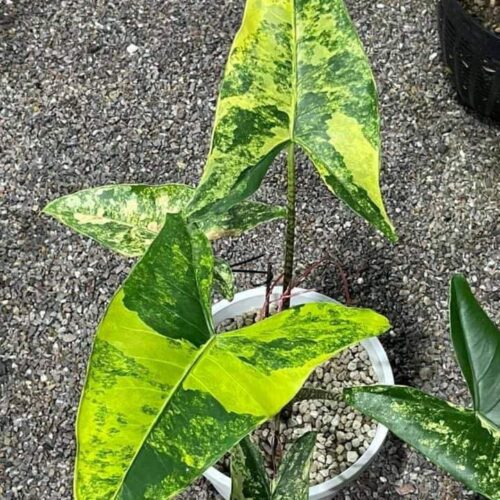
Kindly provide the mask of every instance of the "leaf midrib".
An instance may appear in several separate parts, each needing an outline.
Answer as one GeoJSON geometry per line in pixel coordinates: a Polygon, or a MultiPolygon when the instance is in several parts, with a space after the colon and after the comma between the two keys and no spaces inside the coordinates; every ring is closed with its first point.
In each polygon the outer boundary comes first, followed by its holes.
{"type": "Polygon", "coordinates": [[[481,409],[481,402],[479,386],[479,382],[476,376],[476,372],[475,367],[473,363],[472,354],[470,349],[465,327],[466,323],[466,319],[467,313],[469,308],[467,306],[464,314],[461,307],[457,303],[458,307],[458,312],[460,324],[460,329],[462,334],[462,338],[464,343],[465,351],[468,363],[471,371],[472,381],[472,388],[470,388],[472,394],[474,406],[474,411],[477,413],[482,414],[481,409]]]}
{"type": "Polygon", "coordinates": [[[116,489],[115,493],[113,495],[112,500],[116,500],[124,484],[126,479],[134,464],[139,454],[154,428],[159,420],[163,415],[167,407],[179,389],[197,365],[205,353],[210,347],[217,337],[215,334],[204,344],[199,348],[192,362],[186,368],[183,374],[175,385],[159,411],[156,417],[151,424],[142,441],[137,448],[136,452],[116,489]]]}
{"type": "MultiPolygon", "coordinates": [[[[202,311],[210,338],[203,345],[199,347],[197,352],[192,362],[188,364],[183,374],[178,381],[173,387],[170,393],[145,434],[143,439],[137,449],[120,481],[111,500],[116,500],[124,484],[126,479],[136,460],[138,455],[158,422],[163,415],[167,407],[181,386],[197,365],[205,353],[210,347],[217,337],[214,330],[211,316],[207,317],[207,312],[201,294],[202,289],[198,280],[198,275],[194,269],[193,274],[199,296],[198,301],[202,311]]],[[[196,263],[193,247],[193,236],[191,233],[189,246],[191,255],[191,263],[196,263]]],[[[212,276],[213,274],[214,258],[210,251],[212,258],[212,276]]],[[[187,228],[188,233],[192,232],[187,228]]]]}

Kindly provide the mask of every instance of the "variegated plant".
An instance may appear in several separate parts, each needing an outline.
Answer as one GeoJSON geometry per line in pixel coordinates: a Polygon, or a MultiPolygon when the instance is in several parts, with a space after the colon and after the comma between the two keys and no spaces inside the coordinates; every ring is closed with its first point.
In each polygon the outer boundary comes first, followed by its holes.
{"type": "Polygon", "coordinates": [[[231,454],[231,495],[230,500],[309,500],[309,475],[312,456],[316,440],[316,433],[308,432],[299,438],[291,447],[280,466],[276,480],[270,481],[265,467],[263,458],[259,450],[249,437],[244,438],[233,450],[231,454]]]}
{"type": "Polygon", "coordinates": [[[75,495],[78,499],[156,499],[169,498],[178,493],[253,429],[276,414],[296,393],[314,368],[341,350],[367,337],[383,333],[390,326],[385,318],[370,310],[351,308],[329,303],[309,304],[287,310],[243,329],[216,335],[211,314],[213,257],[209,241],[200,229],[187,223],[181,214],[168,214],[162,229],[112,300],[97,332],[77,421],[78,448],[76,466],[75,495]]]}
{"type": "Polygon", "coordinates": [[[488,317],[474,297],[465,279],[461,276],[455,276],[451,284],[450,311],[451,336],[458,361],[472,397],[473,409],[464,408],[426,394],[414,388],[398,386],[376,386],[350,388],[345,393],[348,403],[386,426],[399,437],[420,451],[433,462],[444,469],[471,489],[491,499],[500,500],[500,331],[488,317]]]}
{"type": "MultiPolygon", "coordinates": [[[[180,184],[150,185],[123,185],[105,186],[83,190],[57,199],[46,206],[44,212],[51,215],[76,231],[127,257],[142,256],[162,227],[166,214],[182,212],[193,196],[194,188],[180,184]]],[[[256,202],[243,201],[230,209],[225,213],[200,217],[196,222],[210,240],[231,236],[237,236],[261,223],[285,216],[284,208],[256,202]]],[[[217,259],[215,269],[215,278],[221,292],[226,298],[231,299],[234,294],[233,276],[227,262],[217,259]]]]}
{"type": "Polygon", "coordinates": [[[201,182],[187,209],[190,214],[201,216],[212,213],[223,213],[257,190],[271,162],[282,149],[288,149],[288,221],[284,289],[288,287],[292,279],[295,214],[295,173],[294,150],[297,146],[307,155],[327,187],[349,206],[392,240],[396,238],[394,230],[386,214],[379,186],[380,143],[377,95],[371,69],[343,0],[247,0],[243,22],[231,49],[218,102],[210,152],[201,182]]]}
{"type": "MultiPolygon", "coordinates": [[[[341,350],[365,338],[385,332],[389,326],[386,319],[372,311],[325,303],[304,305],[285,310],[252,326],[216,336],[211,316],[212,286],[214,278],[228,297],[233,291],[230,266],[214,259],[208,240],[228,235],[234,236],[263,222],[285,215],[284,209],[244,200],[257,190],[268,167],[279,151],[288,147],[288,182],[287,227],[284,290],[292,284],[295,219],[295,146],[304,151],[329,189],[392,240],[396,236],[384,208],[379,186],[380,141],[376,91],[369,65],[342,0],[248,0],[242,25],[231,50],[218,104],[211,148],[201,183],[196,190],[183,185],[116,185],[84,190],[52,202],[45,211],[79,232],[126,256],[142,256],[111,302],[97,332],[78,415],[75,496],[79,499],[110,499],[171,498],[260,424],[272,417],[295,396],[312,370],[341,350]]],[[[300,499],[306,494],[306,471],[302,469],[297,483],[300,499]]],[[[284,485],[269,492],[286,492],[273,498],[289,498],[284,485]]],[[[294,468],[284,465],[285,480],[294,468]]]]}

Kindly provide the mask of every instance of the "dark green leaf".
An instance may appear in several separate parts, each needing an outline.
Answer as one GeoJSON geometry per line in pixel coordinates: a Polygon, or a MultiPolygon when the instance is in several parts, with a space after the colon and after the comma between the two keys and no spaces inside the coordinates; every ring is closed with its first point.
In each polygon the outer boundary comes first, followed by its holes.
{"type": "Polygon", "coordinates": [[[433,462],[447,471],[457,479],[473,490],[495,500],[500,499],[500,430],[493,426],[474,411],[461,408],[412,388],[397,386],[368,386],[351,388],[344,391],[348,404],[385,425],[395,434],[421,452],[433,462]]]}
{"type": "Polygon", "coordinates": [[[500,426],[500,331],[488,317],[473,295],[467,282],[464,277],[458,275],[452,279],[450,295],[450,313],[451,335],[457,358],[473,398],[474,408],[485,418],[497,426],[500,426]]]}
{"type": "Polygon", "coordinates": [[[280,467],[276,484],[272,496],[273,500],[307,500],[309,497],[309,475],[312,455],[316,440],[316,433],[310,432],[300,437],[292,446],[285,456],[284,460],[280,467]]]}
{"type": "Polygon", "coordinates": [[[266,471],[262,455],[259,450],[247,435],[232,451],[231,454],[231,500],[271,500],[270,481],[266,471]]]}

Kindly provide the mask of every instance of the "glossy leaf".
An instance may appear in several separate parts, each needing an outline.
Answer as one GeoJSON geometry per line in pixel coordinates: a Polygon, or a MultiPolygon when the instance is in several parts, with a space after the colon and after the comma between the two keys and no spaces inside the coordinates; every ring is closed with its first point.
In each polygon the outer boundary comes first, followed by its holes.
{"type": "Polygon", "coordinates": [[[308,500],[309,496],[309,479],[312,456],[316,441],[316,433],[310,432],[300,437],[292,446],[285,456],[284,460],[280,467],[277,480],[272,497],[273,500],[308,500]]]}
{"type": "Polygon", "coordinates": [[[234,298],[236,287],[234,275],[229,264],[225,261],[221,259],[215,259],[214,268],[214,284],[217,289],[226,300],[232,301],[234,298]]]}
{"type": "Polygon", "coordinates": [[[485,418],[500,428],[500,331],[488,317],[473,295],[467,282],[463,276],[456,276],[452,279],[450,294],[450,313],[451,335],[455,351],[463,374],[473,398],[474,408],[485,418]]]}
{"type": "Polygon", "coordinates": [[[277,413],[297,392],[314,368],[341,350],[365,338],[384,332],[389,326],[387,320],[373,311],[346,307],[329,303],[309,304],[290,309],[246,328],[214,336],[210,311],[213,259],[209,243],[201,231],[187,225],[182,215],[172,214],[167,216],[162,230],[114,297],[97,332],[79,412],[77,426],[78,445],[75,492],[78,499],[111,498],[131,499],[144,498],[169,498],[179,492],[256,427],[277,413]]]}
{"type": "Polygon", "coordinates": [[[223,212],[257,190],[273,158],[291,141],[298,145],[308,156],[328,188],[348,205],[391,239],[395,239],[395,234],[385,211],[379,185],[380,144],[377,94],[370,67],[356,32],[342,0],[247,0],[243,22],[231,49],[218,102],[211,148],[201,183],[189,207],[190,213],[223,212]]]}
{"type": "MultiPolygon", "coordinates": [[[[45,207],[44,212],[51,215],[74,230],[125,256],[132,257],[141,256],[160,230],[166,214],[182,212],[194,194],[194,189],[188,186],[179,184],[151,185],[142,185],[113,185],[87,189],[54,200],[45,207]]],[[[209,215],[196,221],[210,240],[230,236],[237,236],[259,224],[285,216],[284,208],[256,202],[243,202],[216,216],[209,215]]]]}
{"type": "Polygon", "coordinates": [[[271,485],[269,477],[266,471],[264,461],[261,452],[247,435],[231,452],[231,493],[230,500],[269,500],[272,498],[271,493],[271,485]]]}
{"type": "Polygon", "coordinates": [[[300,437],[291,447],[280,466],[277,477],[273,487],[266,471],[262,456],[258,448],[254,445],[249,437],[244,438],[232,451],[231,464],[231,477],[232,481],[231,500],[307,500],[309,496],[309,475],[312,455],[315,445],[317,435],[313,432],[309,432],[300,437]]]}
{"type": "Polygon", "coordinates": [[[474,297],[465,279],[459,275],[452,278],[450,294],[450,312],[451,334],[456,353],[465,378],[472,394],[474,409],[462,408],[423,393],[413,388],[376,386],[352,388],[343,392],[349,404],[385,425],[398,436],[419,450],[427,457],[473,490],[493,499],[500,499],[500,429],[498,425],[500,393],[500,332],[487,316],[474,297]]]}
{"type": "Polygon", "coordinates": [[[444,469],[468,487],[492,499],[500,499],[500,430],[489,423],[473,411],[458,407],[410,387],[388,386],[367,386],[347,389],[345,393],[348,404],[385,425],[395,434],[421,452],[431,461],[444,469]]]}

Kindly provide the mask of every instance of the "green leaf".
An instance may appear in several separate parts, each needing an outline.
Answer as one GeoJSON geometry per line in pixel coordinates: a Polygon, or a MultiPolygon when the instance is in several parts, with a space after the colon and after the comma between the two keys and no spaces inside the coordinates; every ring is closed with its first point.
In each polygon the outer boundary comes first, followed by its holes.
{"type": "Polygon", "coordinates": [[[236,287],[233,273],[229,264],[225,261],[221,259],[215,259],[214,268],[214,283],[216,287],[224,298],[230,301],[232,301],[234,298],[236,287]]]}
{"type": "Polygon", "coordinates": [[[379,185],[380,151],[379,116],[376,90],[370,66],[351,20],[342,0],[247,0],[243,21],[230,52],[217,107],[211,148],[202,179],[188,210],[195,214],[225,212],[257,189],[274,157],[291,141],[302,149],[312,162],[327,187],[355,211],[393,240],[397,237],[385,211],[379,185]]]}
{"type": "Polygon", "coordinates": [[[344,391],[348,404],[385,425],[395,434],[421,452],[434,463],[444,469],[468,487],[492,499],[500,499],[500,430],[490,424],[474,411],[461,408],[412,388],[397,386],[367,386],[348,389],[344,391]]]}
{"type": "Polygon", "coordinates": [[[286,455],[279,469],[275,486],[271,493],[270,481],[266,471],[262,455],[259,450],[252,442],[249,437],[244,438],[232,451],[231,466],[231,477],[232,481],[231,500],[307,500],[309,496],[309,475],[312,455],[316,440],[316,433],[310,432],[300,437],[292,446],[286,455]]]}
{"type": "Polygon", "coordinates": [[[214,336],[210,310],[213,258],[209,243],[201,231],[187,225],[182,215],[169,214],[158,236],[114,297],[98,329],[79,411],[77,425],[78,448],[76,469],[75,496],[79,499],[106,499],[169,498],[178,493],[250,432],[277,413],[297,392],[314,368],[340,351],[366,338],[387,331],[389,324],[385,318],[370,310],[351,308],[329,303],[309,304],[287,310],[246,328],[214,336]]]}
{"type": "Polygon", "coordinates": [[[500,426],[500,331],[488,317],[473,295],[467,282],[463,276],[456,275],[452,280],[450,294],[450,313],[451,335],[456,355],[472,396],[474,407],[485,418],[498,427],[500,426]]]}
{"type": "Polygon", "coordinates": [[[265,468],[263,457],[259,450],[247,435],[231,452],[231,493],[230,500],[271,500],[271,496],[270,481],[265,468]]]}
{"type": "MultiPolygon", "coordinates": [[[[87,189],[54,200],[45,207],[44,212],[51,215],[58,220],[76,231],[123,255],[130,257],[141,256],[160,230],[166,214],[182,212],[194,194],[194,189],[188,186],[179,184],[159,185],[113,185],[87,189]]],[[[236,236],[262,223],[285,216],[285,209],[256,202],[244,202],[233,207],[225,213],[215,215],[210,214],[196,221],[210,240],[228,236],[236,236]]]]}
{"type": "Polygon", "coordinates": [[[316,441],[316,433],[310,432],[300,437],[292,446],[286,455],[284,460],[280,467],[276,485],[273,492],[272,500],[309,500],[309,479],[311,462],[312,456],[316,441]]]}
{"type": "Polygon", "coordinates": [[[475,299],[464,277],[457,274],[452,280],[450,294],[450,313],[451,335],[458,360],[472,395],[474,410],[462,408],[423,393],[413,388],[376,386],[353,388],[343,392],[349,404],[385,425],[397,435],[420,451],[431,460],[473,490],[493,499],[500,499],[500,373],[500,333],[475,299]]]}
{"type": "Polygon", "coordinates": [[[217,214],[210,213],[206,216],[196,221],[209,239],[214,240],[225,237],[236,237],[262,223],[281,218],[286,217],[286,210],[282,207],[269,205],[264,203],[248,201],[243,201],[225,212],[217,214]]]}
{"type": "Polygon", "coordinates": [[[188,186],[177,184],[168,184],[160,186],[136,185],[112,185],[86,189],[59,198],[51,202],[44,208],[44,212],[50,215],[77,232],[93,239],[104,246],[125,256],[132,257],[142,256],[161,228],[167,214],[181,212],[193,195],[193,189],[188,186]]]}

